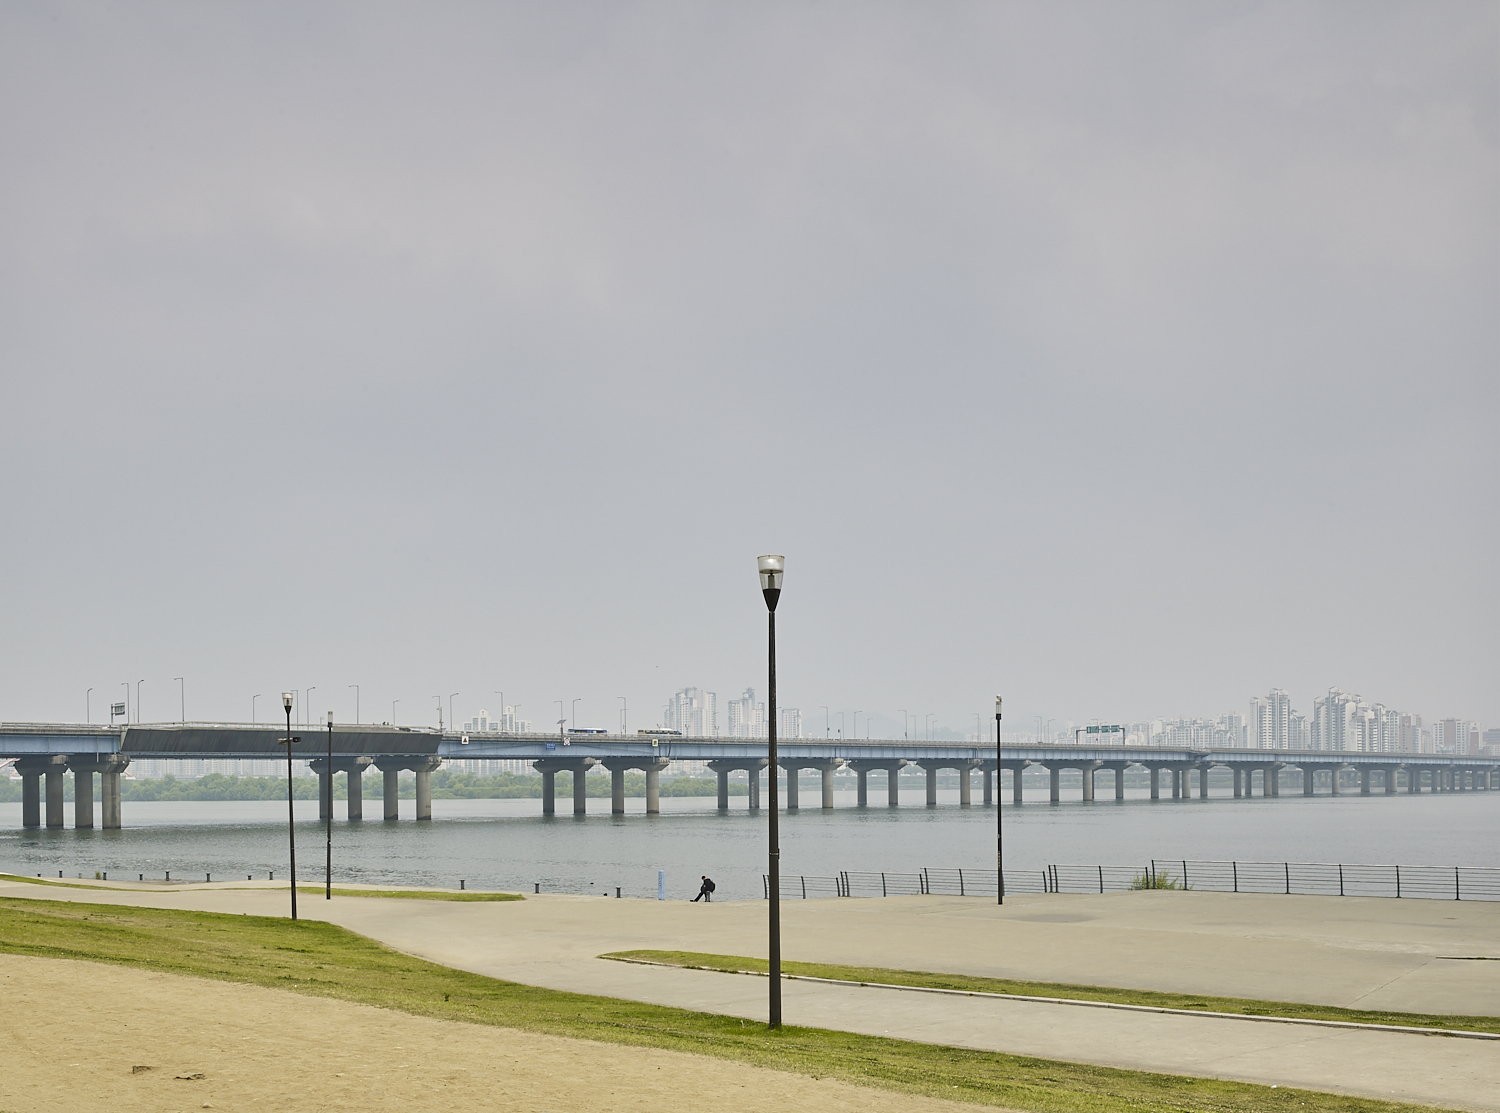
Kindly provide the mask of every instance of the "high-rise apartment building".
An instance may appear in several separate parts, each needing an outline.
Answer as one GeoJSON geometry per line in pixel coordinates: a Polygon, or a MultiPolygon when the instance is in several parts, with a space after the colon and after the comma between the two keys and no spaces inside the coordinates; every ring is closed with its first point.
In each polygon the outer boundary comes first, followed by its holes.
{"type": "Polygon", "coordinates": [[[1356,695],[1350,695],[1335,687],[1330,689],[1327,695],[1315,700],[1313,720],[1311,726],[1311,748],[1315,750],[1332,750],[1341,751],[1357,748],[1353,744],[1355,738],[1350,729],[1350,722],[1353,712],[1361,706],[1361,699],[1356,695]]]}
{"type": "Polygon", "coordinates": [[[802,737],[802,724],[799,708],[780,708],[779,713],[779,737],[783,739],[796,739],[802,737]]]}
{"type": "Polygon", "coordinates": [[[480,709],[476,717],[464,724],[461,729],[470,733],[489,733],[493,732],[516,733],[528,733],[531,728],[531,722],[516,719],[514,706],[506,706],[498,717],[491,717],[486,709],[480,709]]]}
{"type": "Polygon", "coordinates": [[[727,706],[728,721],[727,726],[728,737],[751,738],[767,737],[766,712],[764,703],[756,703],[754,688],[747,688],[740,699],[730,700],[727,706]]]}
{"type": "Polygon", "coordinates": [[[1433,723],[1433,742],[1435,752],[1443,754],[1461,754],[1469,752],[1470,733],[1477,725],[1453,718],[1445,718],[1433,723]]]}
{"type": "Polygon", "coordinates": [[[682,735],[700,737],[718,737],[718,727],[716,694],[696,688],[685,688],[675,693],[664,709],[662,722],[665,729],[681,731],[682,735]]]}
{"type": "Polygon", "coordinates": [[[1268,749],[1291,749],[1291,724],[1292,712],[1289,695],[1283,689],[1272,689],[1267,697],[1255,697],[1251,700],[1248,726],[1249,748],[1268,749]]]}

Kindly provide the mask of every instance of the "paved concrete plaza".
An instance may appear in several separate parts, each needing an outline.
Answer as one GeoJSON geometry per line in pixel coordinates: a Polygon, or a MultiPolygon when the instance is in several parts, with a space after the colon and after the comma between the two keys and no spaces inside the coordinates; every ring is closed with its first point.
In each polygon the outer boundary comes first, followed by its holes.
{"type": "MultiPolygon", "coordinates": [[[[930,897],[789,902],[783,906],[786,958],[1425,1012],[1500,1013],[1500,960],[1500,936],[1500,905],[1485,903],[1162,892],[1015,897],[1002,909],[981,899],[930,897]]],[[[793,982],[784,986],[786,1022],[1103,1064],[1314,1088],[1477,1110],[1500,1110],[1493,1081],[1500,1068],[1500,1042],[1150,1014],[793,982]]],[[[299,897],[301,914],[335,922],[409,953],[474,972],[531,984],[764,1019],[766,984],[761,978],[627,965],[596,959],[607,950],[653,948],[764,955],[765,903],[698,904],[545,895],[512,904],[299,897]]],[[[285,887],[242,883],[223,886],[112,887],[110,892],[0,882],[1,895],[284,915],[285,887]]]]}

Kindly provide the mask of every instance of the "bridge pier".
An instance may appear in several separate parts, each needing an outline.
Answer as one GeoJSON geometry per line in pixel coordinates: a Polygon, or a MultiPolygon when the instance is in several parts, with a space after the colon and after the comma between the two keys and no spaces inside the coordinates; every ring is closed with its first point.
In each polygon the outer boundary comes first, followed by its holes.
{"type": "Polygon", "coordinates": [[[1172,800],[1181,799],[1182,795],[1182,769],[1179,767],[1171,767],[1172,781],[1172,800]]]}
{"type": "Polygon", "coordinates": [[[856,769],[857,797],[857,807],[868,807],[868,771],[862,768],[856,769]]]}
{"type": "Polygon", "coordinates": [[[1149,765],[1150,799],[1155,800],[1160,800],[1160,775],[1161,767],[1156,765],[1149,765]]]}
{"type": "Polygon", "coordinates": [[[1081,762],[1079,766],[1082,777],[1082,798],[1084,802],[1093,803],[1096,795],[1095,774],[1100,764],[1100,762],[1081,762]]]}
{"type": "Polygon", "coordinates": [[[93,792],[93,770],[86,766],[81,767],[73,765],[75,793],[75,829],[92,829],[94,825],[93,792]]]}
{"type": "Polygon", "coordinates": [[[867,801],[867,772],[883,770],[887,773],[888,806],[893,807],[899,806],[899,770],[909,763],[906,759],[875,758],[865,759],[854,758],[845,760],[843,764],[857,773],[860,804],[864,805],[867,801]]]}
{"type": "Polygon", "coordinates": [[[960,807],[968,807],[972,806],[971,791],[971,765],[962,765],[959,769],[959,779],[960,807]]]}
{"type": "Polygon", "coordinates": [[[66,765],[60,762],[47,768],[45,774],[46,815],[46,828],[59,829],[64,827],[65,786],[63,778],[66,765]]]}
{"type": "Polygon", "coordinates": [[[568,770],[572,775],[573,815],[586,816],[587,787],[586,782],[587,771],[599,762],[593,757],[548,757],[534,761],[533,766],[543,776],[543,815],[555,815],[556,805],[556,772],[568,770]]]}
{"type": "Polygon", "coordinates": [[[399,767],[386,768],[382,767],[383,777],[383,819],[387,821],[399,821],[399,767]]]}
{"type": "Polygon", "coordinates": [[[1342,770],[1342,766],[1336,765],[1330,768],[1331,795],[1336,796],[1341,795],[1340,774],[1342,770]]]}
{"type": "MultiPolygon", "coordinates": [[[[636,769],[646,773],[646,815],[660,814],[660,772],[671,764],[668,758],[649,757],[620,757],[565,759],[572,764],[583,764],[583,772],[575,772],[575,783],[583,781],[587,769],[598,762],[612,774],[611,813],[615,815],[625,815],[625,798],[624,775],[627,770],[636,769]]],[[[727,774],[729,770],[746,767],[741,763],[711,761],[708,767],[719,774],[723,806],[727,809],[727,774]]],[[[757,777],[751,772],[751,794],[754,799],[757,777]]],[[[579,790],[575,790],[575,814],[584,814],[577,806],[579,790]]],[[[545,759],[536,763],[538,769],[544,768],[544,764],[558,759],[545,759]]]]}
{"type": "Polygon", "coordinates": [[[933,808],[937,805],[937,768],[928,765],[925,769],[926,805],[933,808]]]}
{"type": "Polygon", "coordinates": [[[1399,767],[1391,766],[1386,766],[1384,769],[1384,788],[1385,794],[1390,795],[1395,794],[1396,790],[1397,775],[1399,767]]]}
{"type": "Polygon", "coordinates": [[[1051,803],[1056,803],[1060,802],[1060,774],[1061,768],[1058,766],[1047,766],[1049,773],[1049,799],[1051,803]]]}
{"type": "Polygon", "coordinates": [[[1367,765],[1359,767],[1360,783],[1360,794],[1367,796],[1371,794],[1371,767],[1367,765]]]}
{"type": "Polygon", "coordinates": [[[1199,781],[1199,799],[1205,800],[1209,798],[1209,780],[1210,766],[1206,763],[1198,765],[1199,781]]]}
{"type": "Polygon", "coordinates": [[[988,806],[992,805],[994,800],[993,783],[996,778],[995,774],[986,766],[982,771],[982,797],[983,805],[988,806]]]}
{"type": "Polygon", "coordinates": [[[94,827],[94,773],[101,774],[101,819],[103,829],[119,829],[119,774],[129,763],[129,758],[122,755],[102,754],[98,755],[73,755],[68,760],[68,767],[73,771],[75,790],[75,829],[90,829],[94,827]]]}
{"type": "Polygon", "coordinates": [[[1233,797],[1237,799],[1242,797],[1242,771],[1238,765],[1232,767],[1233,789],[1233,797]]]}

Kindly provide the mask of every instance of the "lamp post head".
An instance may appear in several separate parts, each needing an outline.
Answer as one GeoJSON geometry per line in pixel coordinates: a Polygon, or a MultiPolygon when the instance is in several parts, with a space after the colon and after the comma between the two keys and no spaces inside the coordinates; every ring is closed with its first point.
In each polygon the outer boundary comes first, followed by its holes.
{"type": "Polygon", "coordinates": [[[998,719],[1002,713],[1002,698],[998,693],[995,698],[995,714],[998,719]]]}
{"type": "Polygon", "coordinates": [[[285,710],[290,711],[293,703],[293,693],[289,691],[284,691],[282,694],[283,705],[285,710]]]}
{"type": "Polygon", "coordinates": [[[758,558],[758,569],[762,591],[769,611],[774,612],[781,592],[784,569],[784,557],[780,555],[763,555],[758,558]]]}
{"type": "Polygon", "coordinates": [[[333,725],[334,721],[334,713],[330,710],[327,714],[327,723],[330,728],[330,730],[333,725]]]}

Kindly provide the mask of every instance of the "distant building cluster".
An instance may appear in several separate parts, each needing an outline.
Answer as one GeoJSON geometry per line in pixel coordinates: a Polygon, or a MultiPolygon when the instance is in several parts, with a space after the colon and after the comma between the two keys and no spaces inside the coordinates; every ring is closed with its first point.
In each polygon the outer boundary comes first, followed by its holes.
{"type": "Polygon", "coordinates": [[[1482,730],[1479,723],[1453,718],[1441,718],[1427,728],[1421,715],[1396,710],[1379,703],[1367,703],[1360,695],[1347,693],[1336,687],[1314,701],[1311,717],[1294,710],[1286,690],[1274,689],[1266,696],[1251,698],[1246,743],[1250,749],[1321,750],[1386,753],[1424,753],[1461,755],[1500,754],[1500,729],[1482,730]]]}
{"type": "Polygon", "coordinates": [[[518,719],[513,706],[506,706],[498,717],[492,718],[486,709],[481,709],[475,717],[459,728],[469,733],[528,733],[531,729],[531,721],[518,719]]]}
{"type": "MultiPolygon", "coordinates": [[[[727,701],[726,724],[721,733],[718,716],[716,693],[696,688],[684,688],[675,693],[663,709],[662,728],[680,731],[684,736],[746,738],[764,738],[768,736],[767,711],[765,701],[759,701],[753,688],[745,689],[740,698],[727,701]]],[[[778,708],[778,738],[802,738],[802,723],[799,708],[778,708]]]]}

